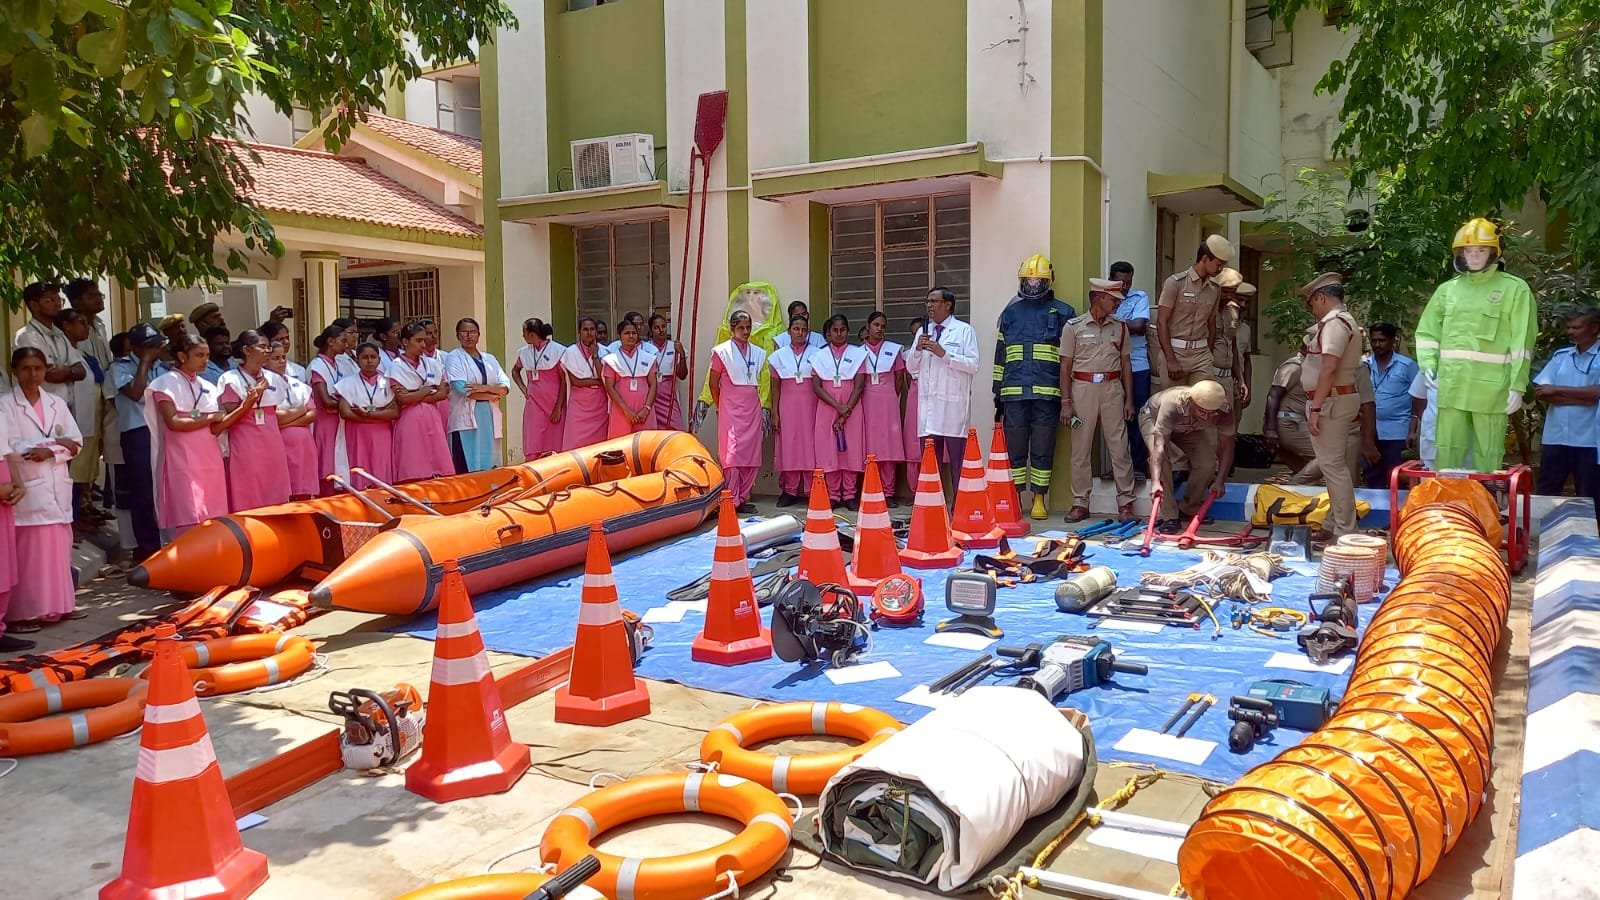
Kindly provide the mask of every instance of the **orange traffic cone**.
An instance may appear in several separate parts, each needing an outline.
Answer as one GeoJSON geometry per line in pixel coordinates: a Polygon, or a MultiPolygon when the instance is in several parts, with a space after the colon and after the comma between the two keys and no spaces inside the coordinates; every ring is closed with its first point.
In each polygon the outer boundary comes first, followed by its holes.
{"type": "Polygon", "coordinates": [[[802,538],[802,548],[795,575],[797,580],[808,580],[817,585],[832,584],[845,585],[847,581],[846,569],[824,475],[818,470],[813,473],[810,502],[802,538]]]}
{"type": "Polygon", "coordinates": [[[530,766],[530,748],[512,740],[459,565],[454,559],[445,561],[433,664],[420,758],[405,771],[406,789],[439,803],[503,792],[509,789],[530,766]]]}
{"type": "Polygon", "coordinates": [[[157,898],[248,898],[268,877],[267,857],[242,845],[229,795],[172,624],[159,625],[133,789],[121,875],[100,889],[100,900],[153,900],[157,898]]]}
{"type": "Polygon", "coordinates": [[[876,456],[868,453],[858,515],[854,548],[847,574],[849,588],[864,596],[870,594],[882,580],[892,575],[903,573],[883,490],[876,456]]]}
{"type": "Polygon", "coordinates": [[[907,545],[899,554],[902,564],[913,568],[928,569],[953,567],[960,562],[964,552],[953,544],[948,515],[932,439],[925,439],[922,463],[918,479],[907,545]]]}
{"type": "Polygon", "coordinates": [[[590,527],[586,568],[569,680],[555,694],[555,718],[558,722],[595,726],[606,726],[649,714],[650,700],[645,683],[633,675],[630,646],[614,581],[602,523],[594,522],[590,527]]]}
{"type": "Polygon", "coordinates": [[[761,627],[760,612],[731,492],[723,491],[704,628],[692,643],[691,656],[695,661],[724,665],[736,665],[770,658],[773,652],[770,631],[761,627]]]}
{"type": "Polygon", "coordinates": [[[956,542],[964,549],[988,549],[997,547],[1004,534],[997,524],[993,510],[986,473],[976,430],[969,428],[959,483],[952,514],[952,534],[956,542]]]}
{"type": "Polygon", "coordinates": [[[987,474],[991,502],[996,524],[1005,536],[1016,537],[1027,535],[1031,527],[1020,511],[1020,500],[1011,473],[1011,464],[1002,424],[996,422],[990,450],[987,474]]]}

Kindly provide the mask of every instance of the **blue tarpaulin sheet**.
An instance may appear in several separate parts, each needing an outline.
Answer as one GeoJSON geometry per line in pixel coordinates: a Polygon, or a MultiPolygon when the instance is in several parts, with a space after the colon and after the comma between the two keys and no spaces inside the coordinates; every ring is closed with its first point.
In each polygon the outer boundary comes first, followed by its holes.
{"type": "MultiPolygon", "coordinates": [[[[1279,728],[1246,754],[1236,756],[1226,746],[1228,700],[1257,680],[1281,678],[1329,688],[1337,699],[1349,675],[1266,667],[1275,652],[1302,658],[1291,632],[1280,640],[1228,625],[1232,602],[1217,605],[1223,633],[1215,640],[1209,618],[1200,629],[1169,626],[1154,634],[1090,626],[1091,618],[1058,611],[1053,598],[1059,579],[1000,589],[995,618],[1006,633],[1000,644],[1047,643],[1061,634],[1098,635],[1111,641],[1119,659],[1149,665],[1148,676],[1115,674],[1114,682],[1067,696],[1058,705],[1079,708],[1092,719],[1100,759],[1147,763],[1228,783],[1304,737],[1304,733],[1279,728]],[[1135,727],[1157,731],[1192,692],[1213,694],[1218,700],[1185,735],[1218,744],[1199,764],[1117,750],[1115,745],[1135,727]]],[[[834,684],[822,670],[776,659],[730,667],[693,662],[689,647],[705,621],[702,613],[690,610],[679,623],[653,623],[654,643],[636,669],[642,677],[771,701],[840,701],[877,708],[910,723],[931,710],[895,699],[919,685],[931,682],[983,652],[924,644],[939,620],[950,617],[943,600],[949,570],[908,571],[921,577],[928,604],[922,627],[874,629],[872,652],[857,664],[889,661],[901,676],[851,684],[834,684]]],[[[496,651],[538,657],[573,643],[583,574],[576,570],[473,598],[484,645],[496,651]]],[[[623,606],[639,614],[666,603],[665,592],[710,572],[715,532],[704,532],[613,560],[615,582],[623,606]]],[[[1200,552],[1157,548],[1149,558],[1128,556],[1091,538],[1088,562],[1116,570],[1120,586],[1137,585],[1141,572],[1173,572],[1201,561],[1200,552]]],[[[1273,604],[1304,609],[1317,581],[1315,563],[1290,563],[1296,572],[1273,581],[1273,604]]],[[[423,616],[395,629],[424,639],[433,637],[433,623],[423,616]]],[[[1012,542],[1019,553],[1032,552],[1032,538],[1012,542]]],[[[1363,625],[1377,607],[1362,605],[1363,625]]],[[[1026,723],[1018,723],[1018,739],[1026,739],[1026,723]]],[[[1398,576],[1391,568],[1385,582],[1391,586],[1398,576]]],[[[1015,676],[990,683],[1015,682],[1015,676]]],[[[762,612],[770,625],[770,607],[762,612]]]]}

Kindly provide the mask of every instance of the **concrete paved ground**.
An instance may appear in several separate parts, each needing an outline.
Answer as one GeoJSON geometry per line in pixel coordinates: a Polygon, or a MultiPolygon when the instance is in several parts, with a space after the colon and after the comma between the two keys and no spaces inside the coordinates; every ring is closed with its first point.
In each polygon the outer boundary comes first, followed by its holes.
{"type": "MultiPolygon", "coordinates": [[[[651,682],[654,709],[649,717],[604,730],[554,724],[549,694],[507,711],[512,735],[533,747],[534,768],[506,794],[438,806],[405,791],[402,776],[340,772],[263,811],[269,821],[245,833],[245,843],[269,855],[272,874],[258,898],[386,898],[442,878],[482,873],[490,862],[509,853],[496,872],[536,866],[538,841],[549,818],[586,790],[590,778],[606,771],[626,775],[673,770],[694,759],[703,732],[729,713],[749,707],[747,699],[651,682]]],[[[0,831],[1,895],[47,900],[88,897],[118,872],[138,737],[131,736],[71,752],[27,759],[0,781],[0,808],[8,811],[0,831]]],[[[283,689],[202,701],[222,769],[229,775],[338,726],[326,705],[328,691],[353,687],[385,688],[401,680],[426,688],[433,644],[384,632],[388,619],[338,610],[297,629],[317,641],[330,666],[283,689]]],[[[1509,639],[1499,650],[1494,788],[1482,813],[1432,880],[1412,895],[1433,900],[1505,896],[1513,857],[1526,681],[1530,578],[1517,582],[1509,639]]],[[[916,890],[856,876],[794,847],[783,864],[788,873],[761,881],[747,896],[858,898],[923,895],[916,890]]],[[[105,578],[87,584],[79,602],[92,616],[41,632],[47,646],[63,645],[104,633],[123,621],[160,610],[170,600],[105,578]]],[[[1082,830],[1056,856],[1052,868],[1163,893],[1176,882],[1176,867],[1091,845],[1082,830]]],[[[653,856],[703,847],[734,831],[704,817],[675,817],[608,834],[600,846],[613,852],[653,856]]],[[[1134,795],[1126,810],[1182,823],[1195,818],[1208,796],[1192,779],[1168,778],[1134,795]]],[[[1103,797],[1120,787],[1134,771],[1103,764],[1096,786],[1103,797]]],[[[516,656],[489,654],[497,674],[526,662],[516,656]]]]}

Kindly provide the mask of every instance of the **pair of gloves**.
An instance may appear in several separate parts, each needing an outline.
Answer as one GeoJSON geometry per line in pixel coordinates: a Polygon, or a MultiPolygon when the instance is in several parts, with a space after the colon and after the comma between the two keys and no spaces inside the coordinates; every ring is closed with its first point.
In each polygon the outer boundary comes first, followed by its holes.
{"type": "MultiPolygon", "coordinates": [[[[1524,407],[1523,393],[1515,390],[1508,390],[1506,409],[1505,414],[1510,417],[1524,407]]],[[[1435,373],[1423,369],[1422,374],[1425,383],[1430,390],[1438,391],[1438,384],[1435,373]]]]}

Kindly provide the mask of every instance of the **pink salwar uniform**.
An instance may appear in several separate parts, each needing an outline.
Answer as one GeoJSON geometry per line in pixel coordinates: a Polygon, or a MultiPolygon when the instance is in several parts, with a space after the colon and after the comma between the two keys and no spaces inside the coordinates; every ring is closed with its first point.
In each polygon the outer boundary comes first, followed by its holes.
{"type": "Polygon", "coordinates": [[[176,534],[206,520],[229,513],[227,480],[220,442],[208,427],[182,432],[170,430],[156,405],[161,398],[170,401],[180,414],[219,413],[220,388],[203,379],[178,371],[170,371],[148,384],[145,397],[145,416],[150,429],[158,524],[176,534]]]}
{"type": "MultiPolygon", "coordinates": [[[[430,384],[442,384],[445,380],[445,354],[441,354],[436,350],[422,357],[425,367],[423,371],[430,384]]],[[[441,426],[448,438],[449,430],[450,404],[447,391],[444,399],[431,404],[440,420],[441,426]]],[[[451,467],[447,470],[447,474],[454,473],[454,465],[452,460],[451,467]]]]}
{"type": "Polygon", "coordinates": [[[670,339],[662,343],[649,342],[648,346],[655,351],[657,359],[656,365],[659,374],[658,387],[654,406],[656,428],[669,430],[685,430],[683,411],[677,395],[677,380],[675,375],[677,358],[676,344],[670,339]]]}
{"type": "Polygon", "coordinates": [[[286,503],[291,493],[287,457],[276,417],[276,405],[287,393],[287,385],[281,377],[264,369],[255,378],[241,369],[231,369],[219,379],[220,403],[241,403],[254,381],[264,378],[269,384],[253,411],[246,413],[228,429],[228,454],[226,461],[230,510],[235,511],[252,509],[286,503]]]}
{"type": "Polygon", "coordinates": [[[68,465],[74,455],[54,441],[62,438],[81,443],[81,434],[66,401],[40,388],[38,402],[29,401],[19,388],[4,397],[9,452],[21,454],[39,446],[50,450],[53,456],[46,462],[20,461],[19,470],[27,493],[11,511],[13,519],[15,581],[4,616],[9,621],[37,620],[54,621],[75,610],[75,586],[71,576],[72,520],[72,485],[68,465]]]}
{"type": "MultiPolygon", "coordinates": [[[[830,496],[835,501],[848,500],[856,496],[856,480],[865,467],[865,427],[860,402],[846,420],[842,433],[844,448],[839,450],[840,433],[832,428],[838,413],[833,407],[819,400],[814,418],[813,443],[816,467],[825,473],[830,496]]],[[[848,345],[836,347],[831,344],[813,355],[813,378],[834,401],[841,404],[849,401],[858,377],[863,378],[867,354],[862,348],[848,345]]]]}
{"type": "MultiPolygon", "coordinates": [[[[445,427],[434,411],[435,404],[420,402],[401,405],[399,418],[393,423],[393,472],[396,481],[405,482],[455,474],[445,427]]],[[[390,368],[389,380],[392,384],[408,391],[419,390],[428,385],[426,357],[415,361],[402,354],[390,368]]]]}
{"type": "Polygon", "coordinates": [[[774,459],[781,491],[792,496],[805,496],[809,493],[810,475],[816,467],[814,436],[818,402],[810,381],[813,374],[812,355],[825,351],[814,350],[807,341],[797,347],[787,343],[771,354],[768,360],[772,373],[770,383],[777,385],[777,430],[774,441],[774,459]]]}
{"type": "MultiPolygon", "coordinates": [[[[14,586],[18,580],[18,559],[16,550],[15,519],[13,507],[0,505],[0,635],[4,635],[14,586]]],[[[0,415],[0,454],[8,454],[16,452],[11,445],[11,427],[8,415],[0,415]]],[[[9,466],[0,459],[0,488],[11,485],[9,466]]]]}
{"type": "Polygon", "coordinates": [[[559,398],[562,373],[560,367],[561,357],[567,348],[552,340],[547,340],[541,349],[525,344],[518,352],[517,360],[521,365],[520,377],[526,390],[526,399],[522,422],[522,441],[525,460],[533,460],[544,454],[560,451],[564,430],[563,423],[552,423],[550,417],[559,398]]]}
{"type": "MultiPolygon", "coordinates": [[[[392,483],[395,479],[394,466],[393,421],[374,422],[345,420],[345,439],[349,452],[349,463],[352,468],[360,468],[381,481],[392,483]]],[[[360,375],[343,379],[335,387],[335,393],[357,411],[378,410],[395,401],[388,377],[376,373],[371,379],[360,375]]],[[[371,483],[359,483],[357,487],[371,487],[371,483]]]]}
{"type": "Polygon", "coordinates": [[[651,350],[639,343],[631,356],[620,348],[606,354],[602,361],[603,377],[631,408],[637,409],[643,406],[645,414],[642,422],[632,422],[623,410],[613,403],[608,406],[608,437],[614,438],[655,428],[654,406],[644,406],[649,395],[649,377],[653,373],[656,359],[651,350]]]}
{"type": "MultiPolygon", "coordinates": [[[[319,491],[317,450],[312,432],[312,426],[308,424],[281,428],[280,435],[283,444],[289,477],[290,497],[315,497],[319,491]]],[[[291,375],[285,375],[284,380],[284,394],[279,403],[280,410],[297,412],[311,407],[314,402],[310,387],[303,381],[291,375]]]]}
{"type": "MultiPolygon", "coordinates": [[[[338,416],[337,405],[331,408],[319,405],[317,418],[313,421],[313,427],[317,456],[318,493],[325,496],[334,494],[337,490],[326,478],[334,474],[348,480],[350,462],[343,420],[338,416]]],[[[325,384],[330,394],[345,375],[336,361],[324,355],[317,355],[308,367],[312,386],[319,382],[325,384]]]]}
{"type": "Polygon", "coordinates": [[[919,378],[917,372],[909,372],[909,382],[902,423],[902,433],[905,450],[905,460],[908,466],[907,479],[914,491],[922,457],[922,442],[917,433],[918,417],[919,378]]]}
{"type": "Polygon", "coordinates": [[[875,346],[869,343],[862,347],[866,360],[863,371],[866,375],[866,382],[859,405],[860,414],[872,426],[865,429],[865,454],[876,454],[884,492],[887,497],[894,497],[899,463],[906,459],[906,447],[902,426],[900,398],[896,386],[897,373],[906,371],[902,345],[886,340],[875,346]]]}
{"type": "Polygon", "coordinates": [[[737,506],[748,501],[762,462],[763,423],[759,381],[761,371],[766,362],[766,352],[753,343],[729,340],[713,348],[710,370],[720,378],[718,413],[718,451],[727,486],[737,506]]]}
{"type": "MultiPolygon", "coordinates": [[[[607,438],[609,428],[610,400],[603,387],[577,387],[569,379],[561,450],[570,450],[601,442],[607,438]]],[[[561,358],[562,369],[571,376],[579,378],[593,378],[602,367],[598,357],[588,355],[581,344],[573,344],[566,349],[561,358]]],[[[597,345],[593,352],[601,352],[597,345]]]]}

